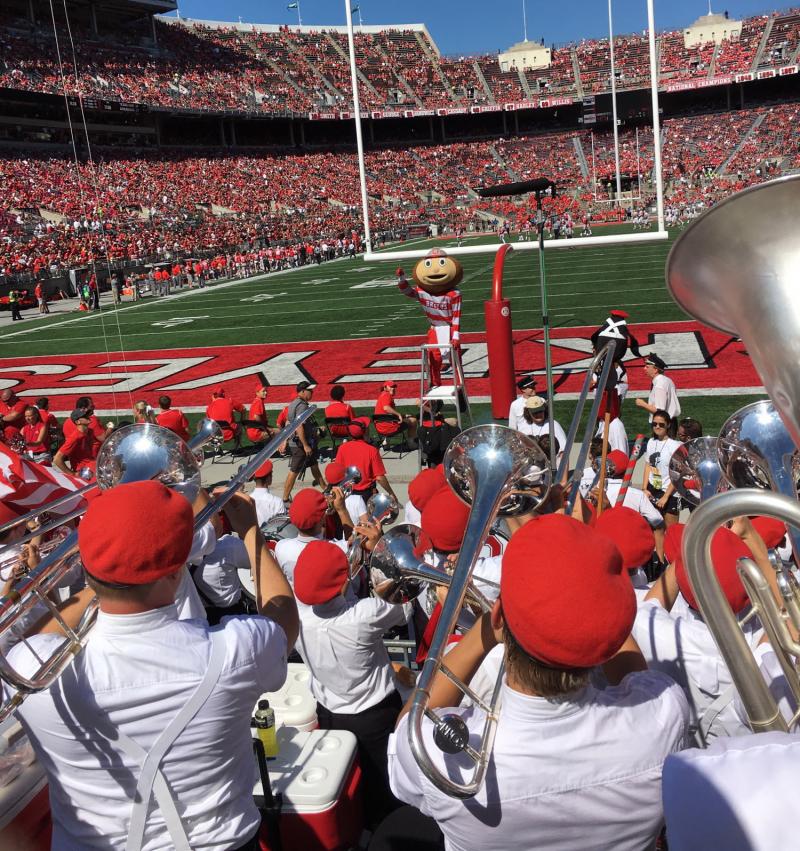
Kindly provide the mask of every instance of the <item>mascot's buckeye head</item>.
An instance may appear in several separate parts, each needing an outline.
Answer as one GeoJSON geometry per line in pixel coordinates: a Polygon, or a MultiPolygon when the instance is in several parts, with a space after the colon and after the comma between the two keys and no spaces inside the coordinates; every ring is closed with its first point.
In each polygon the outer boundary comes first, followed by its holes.
{"type": "Polygon", "coordinates": [[[457,260],[448,256],[443,250],[436,248],[431,251],[415,265],[413,272],[413,278],[420,288],[431,295],[441,295],[457,287],[463,276],[463,268],[457,260]]]}

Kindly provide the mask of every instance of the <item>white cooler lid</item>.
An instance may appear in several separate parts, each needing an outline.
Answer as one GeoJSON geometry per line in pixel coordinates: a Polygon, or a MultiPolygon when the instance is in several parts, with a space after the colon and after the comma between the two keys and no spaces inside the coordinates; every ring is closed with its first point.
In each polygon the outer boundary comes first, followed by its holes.
{"type": "MultiPolygon", "coordinates": [[[[317,813],[330,809],[341,796],[355,758],[357,747],[355,735],[348,731],[330,730],[315,730],[308,732],[299,732],[289,727],[278,729],[279,755],[267,763],[273,793],[281,792],[283,799],[282,812],[303,813],[317,813]]],[[[260,778],[254,788],[254,795],[263,796],[260,778]]]]}
{"type": "Polygon", "coordinates": [[[282,688],[277,691],[262,694],[260,699],[267,699],[275,712],[276,727],[286,726],[291,727],[307,728],[312,725],[316,725],[317,718],[316,711],[316,701],[313,697],[309,688],[310,672],[307,666],[302,663],[289,663],[286,680],[282,688]]]}

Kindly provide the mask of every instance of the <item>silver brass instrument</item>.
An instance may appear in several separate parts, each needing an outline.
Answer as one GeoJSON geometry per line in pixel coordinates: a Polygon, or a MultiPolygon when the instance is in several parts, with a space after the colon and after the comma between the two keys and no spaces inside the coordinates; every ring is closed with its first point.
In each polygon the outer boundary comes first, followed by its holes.
{"type": "Polygon", "coordinates": [[[502,665],[490,702],[486,703],[448,669],[444,662],[444,650],[462,609],[480,551],[498,512],[508,515],[532,511],[547,497],[552,473],[548,459],[533,440],[511,429],[497,425],[484,425],[465,430],[450,443],[443,460],[446,479],[457,495],[472,506],[459,555],[450,580],[448,593],[412,698],[409,714],[408,735],[411,748],[420,769],[430,781],[446,794],[460,798],[472,797],[481,787],[491,753],[498,716],[497,709],[503,672],[502,665]],[[441,715],[429,706],[431,688],[438,673],[444,675],[473,700],[485,716],[480,747],[471,747],[465,724],[458,715],[441,715]],[[426,716],[433,722],[435,743],[448,753],[463,753],[474,765],[472,776],[460,783],[450,779],[438,769],[429,755],[422,733],[422,721],[426,716]]]}
{"type": "Polygon", "coordinates": [[[703,436],[689,441],[676,450],[670,459],[669,470],[670,479],[681,498],[693,505],[698,504],[727,486],[718,457],[718,442],[717,438],[703,436]]]}
{"type": "MultiPolygon", "coordinates": [[[[392,524],[399,515],[400,507],[396,499],[384,493],[375,493],[367,502],[368,523],[375,525],[392,524]]],[[[360,570],[363,558],[363,548],[364,538],[354,532],[347,551],[350,579],[354,578],[360,570]]]]}
{"type": "MultiPolygon", "coordinates": [[[[792,176],[758,185],[727,198],[699,217],[676,241],[666,262],[667,288],[685,312],[707,324],[741,338],[775,406],[767,404],[746,407],[730,419],[720,437],[738,445],[738,453],[725,444],[719,458],[726,474],[735,484],[743,480],[774,488],[778,493],[750,488],[721,493],[701,503],[688,523],[681,546],[689,577],[704,617],[727,664],[755,732],[789,728],[767,686],[719,586],[710,556],[712,535],[720,525],[740,515],[768,515],[787,523],[794,547],[800,520],[793,460],[800,441],[800,320],[797,309],[797,271],[800,260],[800,242],[797,238],[797,211],[800,207],[800,177],[792,176]],[[785,435],[777,427],[776,411],[785,427],[785,435]]],[[[740,560],[740,575],[799,705],[800,689],[795,661],[800,649],[788,632],[786,620],[798,614],[791,604],[782,612],[763,574],[750,559],[740,560]]]]}
{"type": "MultiPolygon", "coordinates": [[[[5,581],[19,573],[27,573],[28,569],[23,556],[22,550],[25,545],[20,545],[13,543],[0,550],[0,579],[5,581]]],[[[38,545],[37,552],[40,557],[46,556],[63,543],[69,533],[68,529],[62,525],[52,533],[50,538],[38,545]]]]}
{"type": "Polygon", "coordinates": [[[345,475],[341,482],[334,485],[328,485],[323,492],[326,496],[330,495],[335,487],[341,489],[346,498],[352,494],[354,486],[361,482],[362,476],[358,467],[352,465],[346,468],[345,475]]]}
{"type": "MultiPolygon", "coordinates": [[[[450,587],[453,574],[442,568],[431,564],[424,559],[424,555],[434,550],[431,541],[421,528],[412,524],[402,524],[393,528],[381,537],[371,555],[369,571],[371,583],[376,595],[390,603],[399,604],[409,602],[420,594],[425,584],[429,584],[450,587]]],[[[484,611],[491,611],[492,603],[470,580],[466,594],[466,601],[478,606],[484,611]]],[[[493,582],[482,580],[485,584],[496,586],[493,582]]]]}

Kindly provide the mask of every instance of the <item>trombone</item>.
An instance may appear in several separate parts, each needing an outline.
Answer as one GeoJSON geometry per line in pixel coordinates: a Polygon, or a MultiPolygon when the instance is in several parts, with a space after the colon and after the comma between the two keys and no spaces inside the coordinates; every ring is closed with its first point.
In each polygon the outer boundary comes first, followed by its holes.
{"type": "MultiPolygon", "coordinates": [[[[367,502],[368,523],[375,525],[392,524],[399,515],[400,507],[395,498],[383,493],[374,493],[367,502]]],[[[365,538],[354,532],[350,541],[347,552],[350,579],[354,579],[360,571],[363,557],[363,545],[365,538]]]]}
{"type": "Polygon", "coordinates": [[[485,702],[449,670],[444,661],[444,652],[470,588],[472,574],[484,541],[498,513],[508,516],[533,511],[547,497],[552,475],[548,459],[532,439],[506,427],[494,424],[467,429],[454,438],[445,453],[443,464],[448,484],[461,499],[472,506],[457,561],[449,581],[449,590],[412,698],[409,714],[408,733],[411,750],[423,774],[445,794],[459,798],[469,798],[476,794],[482,784],[490,757],[498,718],[498,705],[504,670],[502,664],[489,703],[485,702]],[[470,745],[464,721],[455,714],[442,715],[430,707],[430,690],[438,673],[446,676],[486,714],[480,744],[476,749],[470,745]],[[445,752],[464,754],[473,765],[472,776],[461,783],[453,780],[440,771],[431,758],[423,737],[422,723],[425,716],[434,723],[434,742],[445,752]]]}
{"type": "MultiPolygon", "coordinates": [[[[79,559],[77,531],[73,531],[32,570],[15,583],[11,591],[0,599],[0,636],[14,628],[37,603],[44,603],[66,636],[31,676],[24,676],[9,664],[4,652],[0,649],[0,678],[17,691],[0,706],[0,723],[15,710],[29,694],[43,690],[52,684],[82,648],[95,621],[98,607],[96,598],[91,601],[75,630],[66,624],[50,595],[79,559]]],[[[193,503],[200,489],[200,466],[194,450],[174,433],[157,425],[146,424],[126,426],[117,430],[102,444],[97,461],[97,483],[102,491],[119,484],[156,479],[177,490],[193,503]]],[[[277,434],[237,472],[226,488],[194,518],[195,531],[221,510],[247,480],[317,409],[311,406],[277,434]]],[[[203,426],[204,434],[213,433],[215,429],[203,426]]]]}

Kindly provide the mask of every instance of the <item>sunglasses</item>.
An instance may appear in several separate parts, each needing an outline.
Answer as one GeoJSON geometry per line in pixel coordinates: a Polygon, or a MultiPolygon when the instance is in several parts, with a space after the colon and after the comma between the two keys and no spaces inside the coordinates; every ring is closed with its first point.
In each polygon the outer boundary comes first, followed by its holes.
{"type": "Polygon", "coordinates": [[[652,425],[653,428],[667,428],[667,424],[662,422],[653,422],[652,425]]]}

